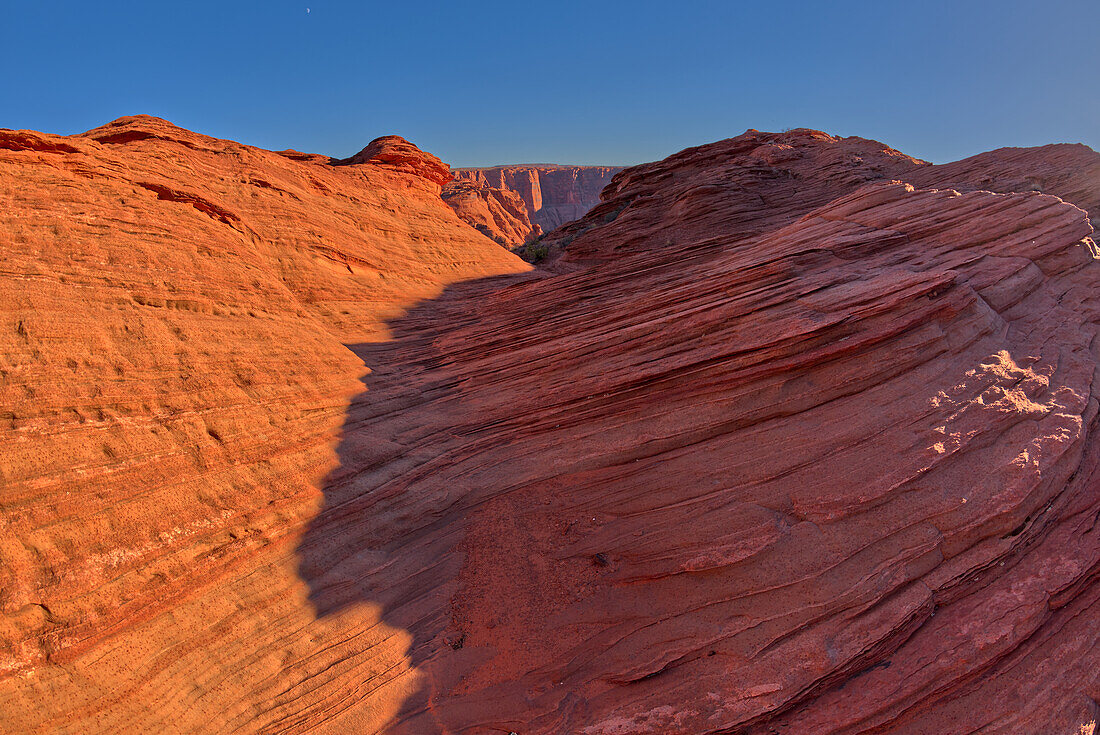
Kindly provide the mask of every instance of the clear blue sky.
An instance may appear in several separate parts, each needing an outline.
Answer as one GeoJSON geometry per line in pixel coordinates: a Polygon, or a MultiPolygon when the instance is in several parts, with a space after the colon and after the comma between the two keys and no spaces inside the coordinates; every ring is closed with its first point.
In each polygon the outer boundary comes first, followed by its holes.
{"type": "Polygon", "coordinates": [[[274,149],[293,148],[339,156],[351,155],[377,135],[397,133],[457,166],[517,162],[634,163],[661,158],[682,148],[739,134],[750,127],[766,130],[805,127],[878,139],[919,157],[942,162],[1000,146],[1082,141],[1100,150],[1100,0],[799,2],[731,1],[540,2],[291,0],[144,2],[13,0],[5,4],[0,39],[0,127],[76,133],[127,114],[149,113],[201,132],[274,149]]]}

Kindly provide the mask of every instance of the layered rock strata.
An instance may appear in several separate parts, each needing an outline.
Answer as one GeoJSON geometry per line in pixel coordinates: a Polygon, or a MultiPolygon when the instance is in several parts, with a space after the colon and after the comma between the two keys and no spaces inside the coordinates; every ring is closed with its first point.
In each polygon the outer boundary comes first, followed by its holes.
{"type": "Polygon", "coordinates": [[[749,733],[1086,732],[1100,713],[1100,507],[1096,253],[1089,217],[1092,151],[1051,147],[933,167],[874,142],[807,131],[747,134],[619,173],[594,211],[548,237],[559,257],[557,269],[526,273],[524,264],[468,227],[441,202],[431,160],[403,153],[344,166],[305,153],[268,153],[140,117],[71,138],[0,132],[0,227],[10,242],[0,284],[7,339],[0,379],[3,441],[0,715],[7,730],[44,732],[749,733]],[[1045,193],[979,191],[1013,187],[1023,174],[1045,193]]]}
{"type": "Polygon", "coordinates": [[[385,601],[387,619],[414,633],[410,651],[420,686],[405,702],[393,732],[765,733],[789,729],[815,733],[1018,732],[1049,726],[1071,733],[1095,716],[1100,554],[1096,371],[1095,247],[1084,211],[1050,196],[916,189],[901,182],[861,187],[752,242],[707,240],[492,293],[475,286],[401,320],[396,343],[358,351],[366,362],[395,365],[367,379],[368,391],[348,416],[357,433],[392,435],[405,425],[423,463],[409,473],[402,457],[378,466],[375,453],[348,447],[324,508],[303,542],[304,571],[321,611],[342,611],[364,599],[385,601]]]}

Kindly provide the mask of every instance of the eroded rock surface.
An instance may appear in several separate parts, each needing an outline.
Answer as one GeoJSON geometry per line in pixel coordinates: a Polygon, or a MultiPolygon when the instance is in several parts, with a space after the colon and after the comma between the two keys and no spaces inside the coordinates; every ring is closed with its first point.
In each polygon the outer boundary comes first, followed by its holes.
{"type": "Polygon", "coordinates": [[[406,318],[392,352],[362,356],[403,366],[367,379],[377,394],[352,408],[351,420],[388,436],[395,404],[434,456],[413,473],[371,470],[380,485],[363,495],[339,479],[334,494],[352,507],[320,515],[302,547],[305,560],[343,558],[315,583],[321,609],[342,609],[365,587],[369,598],[391,600],[389,618],[416,632],[411,655],[428,683],[406,702],[398,732],[512,731],[618,733],[803,732],[1017,732],[1048,721],[1067,731],[1087,723],[1096,695],[1098,512],[1096,453],[1094,246],[1084,212],[1053,197],[915,190],[904,184],[882,182],[844,196],[748,246],[645,255],[490,295],[484,293],[406,318]],[[425,519],[401,534],[362,520],[382,505],[425,519]],[[385,550],[375,570],[327,546],[334,539],[385,550]],[[463,552],[462,566],[439,561],[424,571],[407,559],[414,548],[428,561],[463,552]],[[401,564],[407,582],[396,586],[378,569],[401,564]],[[1038,695],[1043,676],[1056,694],[1038,695]]]}
{"type": "Polygon", "coordinates": [[[735,138],[685,150],[663,160],[626,169],[617,174],[601,196],[601,202],[584,217],[546,235],[545,243],[566,251],[565,261],[590,262],[697,243],[719,236],[728,242],[748,240],[788,224],[798,217],[872,181],[898,178],[929,165],[875,141],[859,138],[842,138],[806,128],[782,133],[770,133],[751,130],[735,138]]]}
{"type": "Polygon", "coordinates": [[[1097,382],[1099,309],[1088,169],[1070,171],[1057,146],[1024,153],[1043,194],[948,190],[1022,176],[1000,157],[933,167],[874,142],[805,131],[747,134],[619,173],[597,210],[547,238],[560,252],[558,273],[534,272],[453,216],[430,177],[381,165],[332,166],[325,157],[260,151],[141,118],[72,138],[0,132],[0,223],[13,244],[0,281],[8,346],[3,350],[4,474],[1,713],[10,729],[54,732],[725,733],[1085,733],[1100,713],[1100,493],[1097,382]]]}
{"type": "Polygon", "coordinates": [[[580,218],[599,202],[600,193],[620,167],[536,165],[517,165],[453,170],[455,177],[443,190],[444,199],[462,219],[493,240],[509,247],[515,247],[540,236],[546,231],[580,218]]]}
{"type": "Polygon", "coordinates": [[[749,131],[732,139],[688,149],[661,161],[626,169],[617,174],[588,214],[547,234],[543,240],[568,262],[592,262],[643,250],[702,241],[717,234],[744,240],[777,229],[835,197],[874,181],[901,179],[921,187],[957,189],[961,191],[988,190],[1000,193],[1036,191],[1056,195],[1092,213],[1100,209],[1100,154],[1081,144],[1063,144],[1029,148],[1003,148],[944,165],[934,165],[908,156],[881,143],[857,137],[841,138],[807,128],[780,133],[749,131]]]}
{"type": "Polygon", "coordinates": [[[950,187],[961,191],[986,190],[1002,193],[1036,191],[1054,195],[1073,203],[1095,216],[1100,210],[1100,153],[1082,144],[1055,144],[1032,148],[1004,148],[976,155],[957,162],[929,167],[908,177],[913,183],[922,186],[950,187]]]}

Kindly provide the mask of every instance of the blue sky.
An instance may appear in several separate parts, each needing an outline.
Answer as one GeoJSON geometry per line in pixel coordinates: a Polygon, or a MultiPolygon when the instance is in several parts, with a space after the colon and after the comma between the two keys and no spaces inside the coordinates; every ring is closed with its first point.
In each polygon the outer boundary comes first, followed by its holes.
{"type": "Polygon", "coordinates": [[[0,37],[0,127],[76,133],[127,114],[149,113],[201,132],[274,149],[293,148],[339,156],[351,155],[377,135],[397,133],[455,165],[536,162],[629,164],[658,159],[685,147],[736,135],[751,127],[764,130],[805,127],[878,139],[914,155],[941,163],[1000,146],[1082,141],[1100,150],[1100,2],[1093,0],[862,2],[598,2],[339,2],[328,0],[82,2],[7,2],[0,37]]]}

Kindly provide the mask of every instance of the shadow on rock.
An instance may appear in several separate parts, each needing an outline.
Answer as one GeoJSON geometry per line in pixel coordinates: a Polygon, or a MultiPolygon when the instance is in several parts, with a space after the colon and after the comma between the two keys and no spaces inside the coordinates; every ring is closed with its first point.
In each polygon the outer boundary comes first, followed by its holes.
{"type": "MultiPolygon", "coordinates": [[[[412,636],[406,660],[420,678],[416,693],[406,698],[389,732],[444,732],[428,702],[454,665],[463,665],[463,635],[452,627],[450,601],[457,589],[462,560],[460,546],[468,513],[484,495],[485,484],[453,470],[476,453],[477,408],[458,388],[459,376],[437,347],[437,341],[477,323],[481,302],[508,285],[531,281],[531,275],[488,278],[453,286],[437,299],[419,305],[389,325],[393,337],[389,342],[347,345],[371,371],[363,378],[364,390],[349,404],[337,451],[338,465],[325,480],[323,507],[307,528],[298,550],[300,576],[309,585],[309,598],[319,618],[333,615],[362,602],[378,607],[384,625],[406,631],[412,636]],[[448,469],[446,481],[439,481],[442,469],[448,469]],[[424,672],[430,660],[432,673],[424,672]]],[[[381,680],[403,676],[403,662],[394,659],[394,669],[381,680]]],[[[373,615],[352,625],[374,626],[373,615]]]]}

